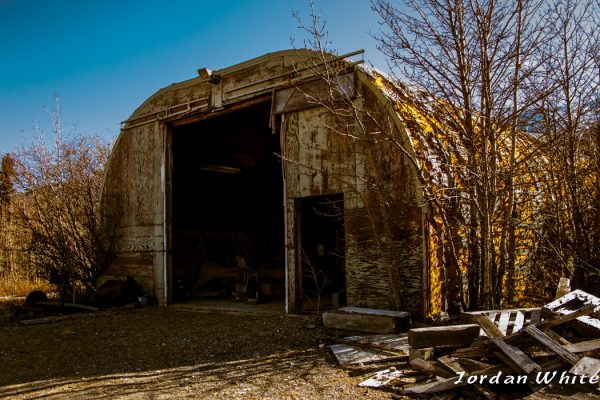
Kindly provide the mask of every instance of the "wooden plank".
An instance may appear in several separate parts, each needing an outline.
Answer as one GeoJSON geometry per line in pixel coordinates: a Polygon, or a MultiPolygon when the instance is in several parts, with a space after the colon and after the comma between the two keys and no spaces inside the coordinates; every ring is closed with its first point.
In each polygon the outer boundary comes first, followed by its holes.
{"type": "Polygon", "coordinates": [[[499,331],[502,333],[502,337],[507,335],[508,326],[510,318],[511,312],[509,311],[505,311],[501,313],[498,323],[498,327],[499,331]]]}
{"type": "Polygon", "coordinates": [[[405,315],[409,313],[400,313],[394,316],[374,313],[367,313],[332,311],[323,313],[323,323],[326,328],[363,332],[384,333],[395,333],[409,328],[410,324],[410,319],[405,315]]]}
{"type": "Polygon", "coordinates": [[[410,314],[409,312],[389,310],[384,310],[364,308],[354,307],[341,307],[338,311],[345,313],[366,315],[383,316],[399,318],[410,318],[410,314]]]}
{"type": "Polygon", "coordinates": [[[409,347],[409,361],[416,359],[422,359],[427,361],[428,360],[432,359],[434,355],[434,349],[433,347],[416,349],[411,347],[410,349],[409,347]]]}
{"type": "Polygon", "coordinates": [[[438,358],[437,361],[455,373],[461,372],[465,372],[461,365],[458,363],[458,359],[447,355],[445,355],[438,358]]]}
{"type": "Polygon", "coordinates": [[[427,374],[432,375],[439,376],[443,378],[452,378],[452,377],[456,378],[456,374],[446,370],[428,361],[421,359],[414,359],[410,361],[410,365],[414,368],[427,374]]]}
{"type": "Polygon", "coordinates": [[[428,394],[451,390],[468,385],[465,377],[459,382],[457,376],[453,376],[455,377],[440,380],[426,384],[412,387],[402,391],[402,395],[421,394],[428,394]]]}
{"type": "Polygon", "coordinates": [[[365,387],[369,387],[376,388],[380,387],[385,386],[397,379],[403,376],[404,370],[397,370],[394,368],[390,368],[379,371],[373,376],[366,380],[358,384],[358,386],[365,387]]]}
{"type": "Polygon", "coordinates": [[[344,366],[362,363],[364,364],[404,359],[408,357],[409,348],[407,334],[396,335],[392,334],[383,334],[381,335],[354,336],[343,338],[336,338],[326,339],[334,341],[337,340],[344,341],[344,343],[330,346],[335,357],[340,365],[344,366]]]}
{"type": "Polygon", "coordinates": [[[515,319],[512,331],[512,333],[515,333],[521,331],[525,322],[525,313],[519,310],[516,313],[515,319]]]}
{"type": "Polygon", "coordinates": [[[555,296],[555,299],[558,299],[568,294],[571,290],[570,279],[569,279],[565,277],[561,277],[558,284],[557,289],[555,296]]]}
{"type": "Polygon", "coordinates": [[[542,328],[548,328],[563,324],[565,323],[593,313],[596,307],[592,304],[588,304],[583,306],[578,309],[573,311],[569,310],[558,310],[563,311],[558,314],[552,317],[546,319],[541,325],[542,328]]]}
{"type": "Polygon", "coordinates": [[[538,310],[534,310],[531,312],[530,321],[531,323],[536,324],[534,323],[539,323],[541,319],[541,314],[539,308],[538,310]]]}
{"type": "Polygon", "coordinates": [[[451,354],[452,356],[457,357],[477,358],[481,358],[486,356],[486,351],[485,349],[486,341],[481,339],[475,339],[469,347],[465,347],[454,350],[451,354]]]}
{"type": "Polygon", "coordinates": [[[498,338],[495,338],[491,340],[505,356],[510,360],[508,363],[511,368],[517,372],[521,372],[527,374],[541,371],[541,367],[531,359],[527,355],[517,348],[506,343],[502,339],[498,338]]]}
{"type": "MultiPolygon", "coordinates": [[[[573,343],[562,346],[569,351],[576,354],[580,353],[584,353],[594,351],[600,349],[600,339],[595,339],[593,340],[585,341],[577,343],[573,343]]],[[[554,352],[546,351],[538,351],[531,355],[537,357],[545,357],[550,356],[555,354],[554,352]]]]}
{"type": "MultiPolygon", "coordinates": [[[[465,371],[455,360],[448,356],[444,356],[437,360],[448,368],[453,372],[448,371],[430,362],[420,359],[413,360],[410,364],[416,369],[428,374],[438,376],[438,380],[445,378],[457,380],[459,376],[458,373],[465,371]]],[[[477,398],[484,398],[491,399],[496,398],[489,391],[480,385],[476,384],[473,387],[473,395],[477,398]]],[[[465,374],[466,377],[469,374],[465,374]]]]}
{"type": "Polygon", "coordinates": [[[407,358],[408,354],[405,356],[398,355],[397,353],[391,353],[374,350],[363,348],[359,348],[343,344],[337,344],[329,346],[340,366],[355,364],[365,364],[378,362],[402,360],[407,358]]]}
{"type": "Polygon", "coordinates": [[[489,368],[491,365],[474,359],[461,357],[462,358],[458,358],[460,365],[468,372],[473,372],[477,370],[483,370],[481,369],[489,368]]]}
{"type": "Polygon", "coordinates": [[[569,373],[579,376],[584,376],[587,378],[597,376],[600,374],[600,360],[590,357],[582,357],[569,371],[569,373]]]}
{"type": "MultiPolygon", "coordinates": [[[[447,368],[454,372],[456,374],[464,373],[466,372],[460,364],[457,359],[446,355],[439,358],[438,357],[438,361],[447,368]]],[[[477,398],[494,399],[497,397],[487,389],[482,386],[478,384],[474,384],[472,389],[476,392],[477,398]]]]}
{"type": "Polygon", "coordinates": [[[558,343],[543,332],[534,325],[530,325],[526,327],[525,326],[524,331],[532,337],[558,355],[562,359],[569,364],[574,365],[579,361],[579,357],[575,354],[567,350],[558,343]]]}
{"type": "Polygon", "coordinates": [[[386,334],[368,335],[352,336],[346,337],[343,339],[365,343],[373,344],[384,348],[388,348],[391,350],[398,351],[407,352],[410,347],[408,343],[408,333],[401,333],[399,334],[386,334]]]}
{"type": "Polygon", "coordinates": [[[458,383],[459,376],[435,366],[429,362],[417,359],[410,363],[412,366],[427,373],[442,376],[447,378],[426,384],[412,387],[405,390],[401,393],[405,395],[416,394],[427,394],[440,392],[469,385],[467,381],[470,376],[475,376],[479,377],[484,376],[491,376],[499,373],[508,373],[511,371],[507,368],[502,366],[493,366],[476,371],[472,373],[465,373],[458,383]],[[449,376],[450,373],[454,376],[449,376]]]}
{"type": "Polygon", "coordinates": [[[412,387],[402,391],[402,395],[423,394],[429,394],[441,392],[459,388],[471,384],[467,382],[470,376],[490,376],[496,374],[500,371],[505,371],[505,368],[494,366],[489,368],[475,372],[471,374],[466,373],[461,376],[455,375],[451,377],[422,385],[412,387]]]}
{"type": "Polygon", "coordinates": [[[545,305],[546,306],[543,307],[556,312],[558,309],[562,308],[567,304],[575,300],[578,300],[584,302],[584,304],[592,304],[597,307],[600,307],[600,298],[597,297],[578,289],[576,289],[565,295],[545,305]]]}
{"type": "Polygon", "coordinates": [[[543,330],[544,333],[551,338],[562,345],[566,345],[570,344],[570,342],[552,330],[548,328],[543,330]]]}
{"type": "Polygon", "coordinates": [[[465,324],[463,325],[456,325],[442,326],[423,328],[413,328],[408,331],[408,343],[414,348],[436,347],[438,346],[467,345],[471,343],[474,339],[478,337],[480,328],[477,324],[465,324]]]}
{"type": "Polygon", "coordinates": [[[600,339],[591,340],[577,343],[570,344],[563,347],[569,351],[575,353],[582,353],[596,350],[600,348],[600,339]]]}
{"type": "Polygon", "coordinates": [[[481,315],[481,316],[476,317],[476,321],[488,337],[493,338],[497,338],[506,336],[499,329],[490,319],[485,316],[481,315]]]}
{"type": "MultiPolygon", "coordinates": [[[[560,325],[573,320],[583,315],[589,314],[593,307],[588,305],[581,308],[569,314],[561,314],[552,316],[548,318],[543,321],[539,321],[539,314],[537,317],[532,315],[531,321],[538,320],[538,323],[532,323],[528,326],[536,326],[539,328],[544,329],[560,325]]],[[[522,329],[521,331],[517,332],[513,332],[512,334],[506,336],[503,340],[508,343],[514,341],[515,339],[522,338],[525,333],[522,329]]],[[[486,343],[487,344],[491,342],[489,339],[486,343]]]]}
{"type": "MultiPolygon", "coordinates": [[[[575,290],[552,302],[545,305],[544,310],[560,314],[566,314],[570,313],[572,308],[570,303],[576,301],[577,304],[591,305],[600,310],[600,298],[592,295],[581,290],[575,290]]],[[[588,336],[600,337],[600,320],[594,316],[595,317],[582,316],[574,323],[574,327],[582,333],[588,336]]]]}
{"type": "Polygon", "coordinates": [[[532,311],[536,310],[540,310],[539,306],[538,308],[519,308],[499,310],[470,311],[461,313],[461,320],[465,323],[475,323],[475,318],[480,315],[493,315],[494,317],[491,317],[492,321],[495,321],[495,317],[500,311],[507,311],[515,313],[515,312],[520,311],[525,315],[529,315],[532,311]]]}
{"type": "Polygon", "coordinates": [[[344,344],[352,347],[365,348],[378,351],[389,352],[406,356],[410,347],[407,341],[407,336],[402,337],[398,336],[397,340],[385,342],[385,340],[379,340],[368,337],[357,336],[353,337],[341,338],[326,335],[324,336],[320,336],[321,339],[340,344],[344,344]]]}

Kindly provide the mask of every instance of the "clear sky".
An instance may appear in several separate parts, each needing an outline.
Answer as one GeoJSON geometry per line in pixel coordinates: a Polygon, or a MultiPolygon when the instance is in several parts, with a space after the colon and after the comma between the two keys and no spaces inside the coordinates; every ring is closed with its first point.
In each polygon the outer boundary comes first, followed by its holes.
{"type": "MultiPolygon", "coordinates": [[[[308,22],[309,0],[188,0],[157,1],[153,0],[0,0],[0,154],[9,151],[22,143],[29,143],[35,136],[33,127],[37,122],[47,136],[51,138],[52,130],[49,114],[54,106],[54,94],[60,97],[63,131],[97,134],[111,140],[118,135],[120,124],[149,96],[162,87],[196,76],[198,68],[220,69],[274,51],[291,48],[293,38],[297,47],[302,47],[304,36],[291,12],[297,10],[308,22]]],[[[370,33],[378,30],[378,18],[370,9],[369,0],[316,0],[315,6],[325,20],[333,47],[341,54],[364,48],[366,52],[365,58],[378,68],[385,69],[385,60],[377,51],[370,33]]]]}

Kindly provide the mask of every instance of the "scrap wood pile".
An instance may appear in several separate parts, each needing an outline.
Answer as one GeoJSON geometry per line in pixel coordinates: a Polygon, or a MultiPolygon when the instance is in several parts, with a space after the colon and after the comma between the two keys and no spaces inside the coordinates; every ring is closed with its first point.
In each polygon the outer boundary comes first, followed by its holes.
{"type": "Polygon", "coordinates": [[[335,342],[330,348],[339,365],[353,375],[371,375],[358,385],[389,391],[395,398],[478,399],[586,399],[599,398],[600,350],[600,299],[576,289],[539,309],[500,310],[462,313],[465,324],[416,328],[404,333],[393,333],[406,323],[404,313],[390,314],[395,312],[347,308],[324,314],[324,327],[369,332],[387,332],[382,334],[341,338],[326,336],[327,340],[335,342]],[[384,322],[374,323],[377,318],[384,322]]]}

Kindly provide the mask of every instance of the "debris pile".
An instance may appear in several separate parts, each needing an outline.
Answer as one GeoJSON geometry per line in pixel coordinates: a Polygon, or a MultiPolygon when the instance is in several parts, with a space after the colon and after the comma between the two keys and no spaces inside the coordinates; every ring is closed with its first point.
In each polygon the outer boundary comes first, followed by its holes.
{"type": "MultiPolygon", "coordinates": [[[[341,339],[328,336],[327,340],[335,342],[330,348],[339,365],[355,375],[370,375],[358,385],[392,392],[394,398],[405,399],[418,397],[442,399],[585,399],[600,398],[600,299],[580,290],[574,290],[540,308],[483,311],[462,313],[464,324],[415,328],[403,333],[387,333],[364,336],[352,336],[341,339]]],[[[329,316],[323,316],[326,328],[336,328],[331,325],[329,316]]]]}

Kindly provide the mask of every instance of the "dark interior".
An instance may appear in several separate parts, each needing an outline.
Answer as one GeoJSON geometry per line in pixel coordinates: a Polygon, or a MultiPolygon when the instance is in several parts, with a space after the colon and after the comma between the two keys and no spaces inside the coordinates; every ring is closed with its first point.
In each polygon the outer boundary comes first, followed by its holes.
{"type": "Polygon", "coordinates": [[[173,297],[175,301],[192,297],[234,297],[242,302],[284,296],[284,252],[283,185],[278,134],[273,134],[269,124],[271,103],[267,101],[244,109],[172,129],[172,204],[173,262],[172,267],[173,297]]]}
{"type": "Polygon", "coordinates": [[[344,217],[344,200],[342,194],[305,197],[297,200],[300,216],[300,231],[302,278],[302,308],[307,311],[345,305],[345,250],[344,217]]]}

